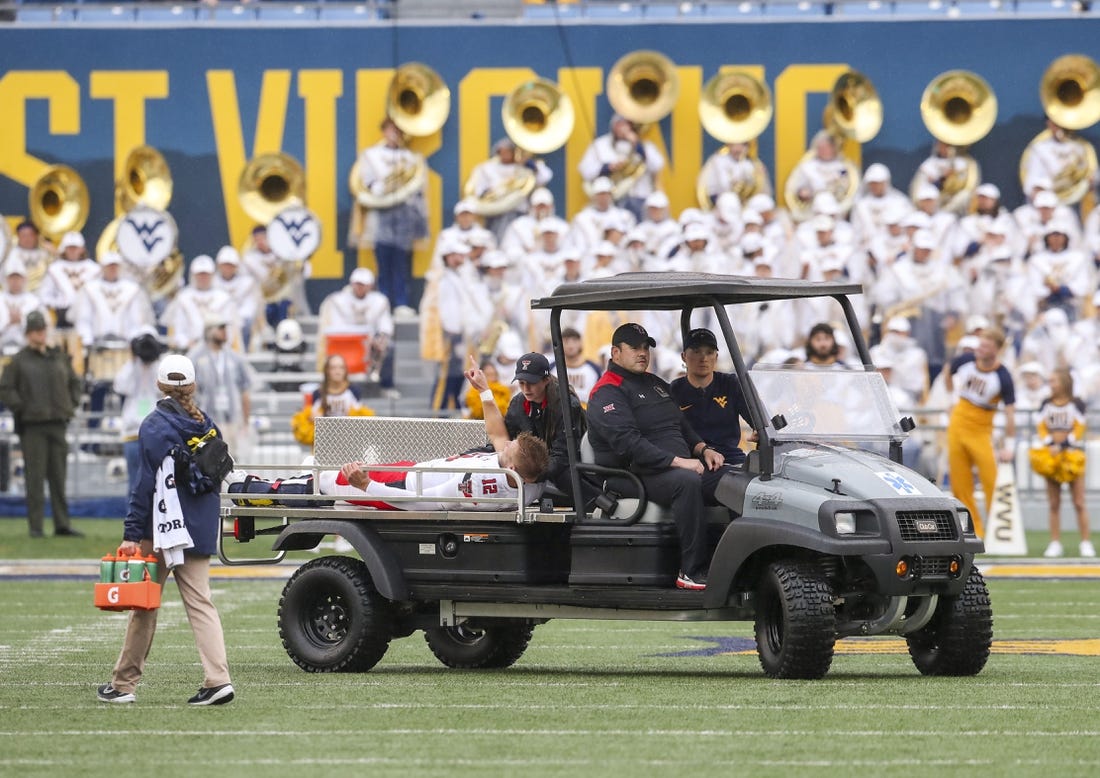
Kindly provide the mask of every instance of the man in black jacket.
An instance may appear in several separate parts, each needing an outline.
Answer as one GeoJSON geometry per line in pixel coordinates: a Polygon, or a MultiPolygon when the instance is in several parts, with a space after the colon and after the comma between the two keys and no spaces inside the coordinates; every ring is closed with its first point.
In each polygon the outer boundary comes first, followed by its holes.
{"type": "Polygon", "coordinates": [[[633,322],[619,327],[612,336],[611,363],[591,393],[587,410],[589,437],[598,464],[628,469],[641,477],[649,499],[672,510],[678,527],[681,547],[681,570],[676,582],[678,588],[705,590],[709,561],[703,500],[712,501],[715,487],[727,468],[721,453],[707,445],[691,427],[665,381],[649,372],[650,350],[656,344],[644,328],[633,322]]]}
{"type": "MultiPolygon", "coordinates": [[[[549,361],[540,353],[527,353],[517,360],[514,381],[518,382],[521,391],[513,397],[505,415],[505,423],[509,438],[514,440],[521,432],[529,432],[546,442],[550,455],[550,464],[543,478],[567,495],[571,493],[567,440],[562,417],[559,382],[551,374],[549,361]]],[[[578,448],[586,426],[579,399],[568,387],[574,445],[578,448]]]]}
{"type": "Polygon", "coordinates": [[[66,429],[80,400],[81,382],[74,372],[70,358],[59,348],[47,346],[47,325],[42,312],[33,311],[28,314],[25,327],[28,344],[15,355],[0,377],[0,401],[12,412],[23,451],[26,499],[30,537],[43,537],[45,495],[44,484],[48,480],[55,536],[78,536],[82,534],[71,527],[65,491],[67,453],[66,429]]]}

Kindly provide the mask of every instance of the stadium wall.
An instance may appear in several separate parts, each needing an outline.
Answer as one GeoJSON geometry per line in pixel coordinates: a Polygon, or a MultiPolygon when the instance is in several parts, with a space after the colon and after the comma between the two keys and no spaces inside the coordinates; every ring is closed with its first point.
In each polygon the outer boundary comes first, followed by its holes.
{"type": "MultiPolygon", "coordinates": [[[[252,225],[236,201],[237,179],[246,161],[259,152],[283,150],[305,163],[309,203],[327,229],[315,259],[311,298],[331,290],[357,261],[373,262],[343,250],[350,207],[347,174],[360,148],[378,139],[386,86],[395,66],[416,59],[438,70],[452,91],[452,112],[442,132],[416,142],[432,167],[429,198],[433,230],[447,224],[463,180],[503,133],[499,113],[504,93],[536,74],[559,82],[577,106],[577,125],[566,147],[546,157],[557,176],[550,187],[568,216],[585,204],[576,167],[591,138],[605,131],[611,110],[602,94],[607,71],[622,54],[641,48],[658,49],[678,64],[682,87],[678,106],[659,129],[670,163],[663,182],[676,211],[693,204],[696,173],[718,144],[701,129],[696,106],[702,84],[723,66],[752,66],[768,80],[777,106],[775,119],[759,141],[759,152],[780,185],[819,125],[826,94],[837,74],[849,66],[871,77],[884,103],[885,123],[878,136],[862,148],[862,165],[881,160],[892,169],[896,185],[904,189],[932,142],[918,113],[922,90],[934,76],[953,67],[975,71],[992,84],[1000,104],[997,125],[973,150],[987,180],[1000,186],[1010,206],[1021,201],[1017,162],[1028,141],[1044,127],[1037,83],[1048,64],[1060,54],[1091,51],[1099,25],[1091,20],[1007,19],[857,22],[685,23],[662,25],[517,25],[220,27],[10,28],[0,30],[0,212],[15,221],[27,212],[27,190],[49,162],[73,165],[89,184],[93,204],[85,232],[91,243],[114,216],[113,183],[129,149],[144,142],[164,152],[176,181],[171,211],[180,226],[180,246],[187,257],[214,252],[227,240],[240,246],[252,225]]],[[[1084,134],[1095,143],[1100,135],[1095,127],[1084,134]]],[[[418,274],[427,262],[424,253],[417,260],[418,274]]]]}

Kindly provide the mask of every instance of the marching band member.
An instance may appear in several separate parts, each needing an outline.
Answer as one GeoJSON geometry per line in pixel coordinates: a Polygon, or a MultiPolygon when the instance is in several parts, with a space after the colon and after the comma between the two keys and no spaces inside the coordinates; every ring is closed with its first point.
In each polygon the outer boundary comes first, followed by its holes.
{"type": "Polygon", "coordinates": [[[204,337],[204,321],[208,318],[226,317],[232,334],[236,334],[238,325],[235,317],[236,303],[227,291],[214,287],[213,279],[216,268],[214,260],[207,255],[199,255],[192,260],[189,271],[190,282],[176,294],[162,314],[160,322],[168,330],[168,340],[171,347],[184,353],[202,344],[204,337]]]}
{"type": "Polygon", "coordinates": [[[1038,311],[1037,304],[1022,257],[1014,255],[1011,248],[1002,241],[1001,245],[989,249],[987,259],[981,266],[969,290],[969,309],[973,315],[982,316],[989,321],[998,322],[1013,343],[1018,344],[1038,311]]]}
{"type": "Polygon", "coordinates": [[[493,311],[492,321],[503,323],[509,331],[515,333],[525,345],[530,340],[531,326],[531,313],[529,305],[530,294],[527,289],[509,279],[512,262],[503,251],[496,250],[486,252],[481,265],[484,272],[483,281],[491,299],[493,311]]]}
{"type": "Polygon", "coordinates": [[[848,178],[850,174],[848,168],[840,154],[840,141],[826,130],[820,130],[813,138],[811,144],[813,155],[799,163],[792,171],[793,186],[799,200],[805,203],[812,203],[816,195],[823,192],[829,192],[839,202],[841,193],[847,190],[850,184],[848,178]]]}
{"type": "MultiPolygon", "coordinates": [[[[258,288],[262,291],[265,287],[276,283],[282,260],[272,251],[268,239],[266,226],[260,225],[253,228],[251,235],[253,244],[243,255],[241,261],[245,268],[253,277],[258,288]]],[[[269,326],[274,329],[280,322],[288,317],[292,300],[288,296],[282,299],[269,301],[265,306],[265,318],[269,326]]]]}
{"type": "Polygon", "coordinates": [[[742,212],[742,205],[737,195],[731,192],[725,192],[718,196],[712,212],[712,231],[714,236],[716,248],[729,254],[733,254],[736,250],[737,244],[742,232],[741,216],[742,212]]]}
{"type": "Polygon", "coordinates": [[[572,247],[565,244],[564,237],[568,229],[568,224],[560,218],[552,217],[540,222],[539,241],[539,248],[525,256],[520,271],[523,287],[539,294],[549,293],[559,281],[562,267],[562,260],[567,249],[572,247]]]}
{"type": "Polygon", "coordinates": [[[596,138],[589,146],[579,164],[579,171],[583,181],[594,184],[599,177],[608,177],[609,183],[630,171],[633,166],[642,166],[636,182],[616,204],[630,211],[636,220],[642,220],[644,199],[657,188],[656,177],[664,169],[665,161],[657,147],[651,142],[642,140],[632,122],[615,113],[609,123],[609,132],[596,138]]]}
{"type": "Polygon", "coordinates": [[[762,232],[766,240],[780,253],[785,251],[794,233],[794,227],[793,222],[788,211],[778,207],[772,195],[765,193],[759,193],[750,198],[745,207],[758,213],[763,220],[762,232]]]}
{"type": "MultiPolygon", "coordinates": [[[[520,180],[520,175],[528,169],[534,175],[536,187],[545,187],[553,177],[553,173],[541,159],[529,156],[518,150],[514,142],[508,138],[501,138],[493,145],[493,156],[476,166],[471,173],[466,190],[472,190],[474,197],[480,198],[499,190],[507,191],[507,187],[514,182],[520,180]]],[[[502,241],[508,227],[515,219],[526,212],[527,202],[521,201],[515,209],[493,216],[486,217],[485,227],[493,233],[498,242],[502,241]]]]}
{"type": "Polygon", "coordinates": [[[445,264],[438,280],[438,317],[442,332],[444,349],[432,403],[433,410],[458,409],[461,405],[461,393],[467,356],[474,344],[480,340],[491,324],[492,310],[488,293],[479,278],[465,269],[469,248],[461,239],[451,238],[437,247],[445,264]]]}
{"type": "Polygon", "coordinates": [[[37,295],[27,290],[27,270],[20,257],[9,256],[4,263],[5,279],[5,286],[0,295],[0,355],[7,356],[13,355],[26,344],[25,329],[26,317],[32,311],[39,311],[45,315],[46,309],[37,295]]]}
{"type": "Polygon", "coordinates": [[[569,243],[581,250],[589,250],[604,238],[607,223],[614,222],[625,226],[624,233],[634,227],[637,222],[636,217],[629,211],[616,205],[612,200],[613,184],[609,178],[599,176],[592,185],[590,202],[573,217],[569,243]]]}
{"type": "MultiPolygon", "coordinates": [[[[409,305],[407,286],[411,273],[413,249],[416,242],[428,237],[427,213],[422,188],[404,200],[389,207],[374,209],[373,247],[378,268],[378,288],[389,300],[397,318],[410,318],[413,312],[409,305]]],[[[381,124],[382,140],[364,150],[360,156],[360,173],[364,186],[376,195],[385,194],[389,182],[396,173],[424,165],[424,156],[407,148],[405,135],[388,116],[381,124]]],[[[359,247],[366,247],[360,239],[359,247]]]]}
{"type": "Polygon", "coordinates": [[[724,193],[733,193],[743,205],[747,205],[747,197],[742,201],[742,193],[748,192],[768,194],[772,193],[769,175],[761,162],[750,155],[750,143],[727,143],[725,149],[726,153],[716,152],[705,163],[703,169],[705,176],[703,185],[711,204],[716,204],[719,197],[724,193]],[[758,182],[758,171],[762,171],[758,182]],[[758,184],[762,184],[762,189],[758,190],[758,184]]]}
{"type": "MultiPolygon", "coordinates": [[[[634,269],[626,256],[627,248],[621,250],[609,241],[602,241],[595,249],[592,255],[591,269],[588,274],[588,278],[604,278],[634,269]]],[[[638,235],[636,239],[639,244],[643,244],[642,236],[638,235]]]]}
{"type": "Polygon", "coordinates": [[[650,194],[645,200],[645,217],[637,223],[636,227],[645,237],[647,249],[651,252],[655,253],[670,239],[678,241],[681,233],[680,225],[674,220],[669,217],[669,199],[665,193],[659,190],[650,194]]]}
{"type": "Polygon", "coordinates": [[[1080,224],[1074,211],[1068,206],[1061,204],[1054,192],[1037,186],[1030,201],[1013,210],[1013,214],[1025,243],[1025,257],[1042,250],[1045,235],[1049,224],[1056,222],[1069,229],[1069,244],[1072,249],[1080,247],[1082,238],[1080,224]]]}
{"type": "Polygon", "coordinates": [[[86,283],[98,277],[101,271],[99,264],[86,256],[84,236],[78,232],[70,231],[63,235],[59,245],[60,257],[49,264],[45,277],[37,292],[42,301],[54,314],[55,329],[54,336],[74,361],[74,370],[79,376],[84,372],[83,351],[79,338],[75,331],[72,308],[80,291],[86,283]]]}
{"type": "Polygon", "coordinates": [[[319,313],[319,327],[322,335],[337,334],[362,334],[369,339],[368,349],[370,357],[371,381],[377,381],[384,390],[394,388],[392,343],[395,327],[389,300],[381,291],[375,290],[375,276],[369,268],[357,267],[350,274],[348,284],[342,289],[328,295],[322,303],[319,313]]]}
{"type": "Polygon", "coordinates": [[[129,358],[129,335],[144,326],[152,326],[155,320],[152,305],[147,295],[137,282],[122,276],[122,257],[115,252],[108,252],[100,258],[101,276],[87,282],[78,293],[72,309],[74,324],[86,351],[107,339],[116,339],[127,344],[125,354],[129,358]]]}
{"type": "Polygon", "coordinates": [[[986,183],[976,188],[976,207],[975,212],[962,217],[958,224],[953,251],[956,261],[974,256],[979,250],[992,225],[997,224],[1004,232],[1013,251],[1022,254],[1022,242],[1017,225],[1010,212],[1001,205],[1001,192],[995,184],[986,183]]]}
{"type": "Polygon", "coordinates": [[[240,323],[241,345],[246,352],[250,349],[252,329],[257,323],[261,298],[255,279],[251,274],[240,270],[241,258],[236,249],[231,246],[223,246],[218,252],[215,259],[217,272],[214,278],[214,286],[227,292],[236,303],[240,323]]]}
{"type": "Polygon", "coordinates": [[[1044,238],[1044,247],[1028,259],[1027,269],[1032,288],[1040,309],[1062,308],[1071,322],[1077,319],[1082,301],[1087,300],[1094,288],[1094,267],[1084,252],[1068,247],[1072,227],[1055,220],[1047,226],[1044,238]]]}
{"type": "Polygon", "coordinates": [[[26,280],[27,290],[32,292],[37,290],[44,279],[47,268],[54,256],[49,247],[43,244],[37,227],[32,221],[22,221],[16,228],[16,242],[9,250],[6,263],[17,257],[23,264],[23,275],[26,280]]]}
{"type": "MultiPolygon", "coordinates": [[[[1050,136],[1031,145],[1024,177],[1024,190],[1031,193],[1036,180],[1045,179],[1052,182],[1066,179],[1067,173],[1074,173],[1087,169],[1088,150],[1089,141],[1079,136],[1077,132],[1061,127],[1048,117],[1046,123],[1050,136]]],[[[1097,184],[1095,173],[1088,183],[1090,190],[1097,184]]]]}
{"type": "Polygon", "coordinates": [[[834,239],[839,243],[855,247],[856,243],[856,236],[851,224],[844,217],[841,211],[841,207],[834,194],[830,191],[822,191],[813,196],[811,217],[798,225],[795,231],[795,236],[800,250],[807,247],[812,247],[816,242],[815,231],[812,221],[818,216],[828,216],[834,220],[834,239]]]}
{"type": "Polygon", "coordinates": [[[517,217],[506,229],[500,241],[500,247],[514,263],[519,261],[522,256],[536,249],[538,237],[538,226],[543,220],[554,216],[554,197],[550,190],[540,186],[532,192],[529,198],[529,211],[517,217]]]}
{"type": "MultiPolygon", "coordinates": [[[[954,245],[954,232],[957,226],[958,219],[954,213],[940,208],[939,201],[939,190],[931,184],[927,184],[918,188],[915,196],[916,212],[924,214],[928,217],[929,223],[925,228],[932,234],[937,246],[948,247],[954,245]]],[[[941,253],[941,255],[950,254],[949,250],[941,253]]]]}
{"type": "Polygon", "coordinates": [[[467,248],[471,248],[477,236],[489,236],[485,245],[491,248],[497,247],[495,237],[479,223],[478,218],[474,210],[474,203],[467,199],[462,199],[456,203],[453,209],[454,220],[453,224],[441,230],[437,236],[431,264],[433,270],[443,269],[443,261],[442,248],[451,245],[455,239],[465,244],[467,248]]]}
{"type": "Polygon", "coordinates": [[[887,213],[900,213],[899,221],[911,207],[908,198],[891,184],[891,174],[888,168],[880,163],[872,163],[864,173],[861,191],[854,202],[850,219],[860,245],[868,246],[872,236],[876,234],[885,226],[884,217],[887,213]]]}
{"type": "Polygon", "coordinates": [[[912,336],[910,321],[902,316],[893,316],[886,322],[885,333],[880,342],[870,349],[871,361],[876,365],[888,361],[893,367],[890,383],[904,392],[907,403],[904,407],[909,408],[920,407],[929,389],[928,356],[912,336]]]}
{"type": "MultiPolygon", "coordinates": [[[[938,208],[941,198],[941,192],[954,181],[965,181],[972,160],[965,152],[965,147],[955,146],[937,140],[933,143],[931,155],[919,165],[918,174],[925,182],[935,190],[935,197],[938,208]]],[[[956,197],[946,204],[957,215],[962,215],[969,204],[967,197],[956,197]]]]}

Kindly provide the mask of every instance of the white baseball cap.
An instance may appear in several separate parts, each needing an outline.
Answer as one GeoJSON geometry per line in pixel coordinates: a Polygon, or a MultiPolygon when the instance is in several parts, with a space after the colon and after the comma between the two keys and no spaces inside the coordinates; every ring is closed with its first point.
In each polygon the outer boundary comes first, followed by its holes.
{"type": "Polygon", "coordinates": [[[764,249],[764,238],[758,233],[747,233],[740,238],[739,245],[743,255],[753,254],[764,249]]]}
{"type": "Polygon", "coordinates": [[[865,182],[870,183],[880,182],[881,183],[886,183],[890,181],[891,177],[889,169],[883,163],[874,163],[866,169],[863,178],[865,182]]]}
{"type": "Polygon", "coordinates": [[[741,217],[742,222],[744,225],[753,224],[760,226],[764,224],[763,218],[758,211],[747,209],[742,212],[741,217]]]}
{"type": "Polygon", "coordinates": [[[485,269],[491,269],[506,268],[510,266],[511,262],[509,257],[505,252],[498,250],[489,250],[484,253],[480,261],[480,266],[485,269]]]}
{"type": "Polygon", "coordinates": [[[304,341],[303,331],[300,323],[296,319],[287,318],[279,322],[276,328],[276,343],[279,348],[285,350],[292,350],[300,346],[304,341]]]}
{"type": "Polygon", "coordinates": [[[618,252],[618,250],[614,243],[604,240],[599,243],[594,251],[594,255],[599,256],[615,256],[618,252]]]}
{"type": "Polygon", "coordinates": [[[918,230],[913,237],[913,244],[915,248],[920,249],[933,250],[937,247],[935,238],[931,232],[927,230],[918,230]]]}
{"type": "Polygon", "coordinates": [[[551,191],[544,187],[538,187],[530,194],[530,203],[533,205],[550,205],[554,204],[555,200],[551,191]]]}
{"type": "Polygon", "coordinates": [[[812,221],[812,227],[815,232],[825,232],[833,230],[835,227],[835,220],[829,215],[822,214],[815,217],[812,221]]]}
{"type": "Polygon", "coordinates": [[[198,273],[206,273],[213,274],[216,269],[214,261],[209,255],[199,255],[192,260],[190,267],[189,274],[193,276],[198,273]]]}
{"type": "Polygon", "coordinates": [[[751,197],[746,203],[746,207],[754,210],[762,214],[770,211],[774,209],[776,204],[773,198],[769,195],[765,193],[759,193],[751,197]]]}
{"type": "Polygon", "coordinates": [[[240,265],[240,256],[237,250],[231,246],[227,245],[218,250],[216,257],[216,263],[221,264],[240,265]]]}
{"type": "Polygon", "coordinates": [[[669,205],[669,197],[663,192],[658,190],[653,192],[645,198],[645,208],[667,208],[669,205]]]}
{"type": "Polygon", "coordinates": [[[940,191],[936,186],[926,183],[919,186],[916,195],[916,200],[934,200],[938,201],[940,196],[940,191]]]}
{"type": "Polygon", "coordinates": [[[11,255],[4,264],[5,273],[5,277],[13,275],[20,275],[25,277],[27,274],[27,269],[23,260],[17,256],[11,255]]]}
{"type": "Polygon", "coordinates": [[[65,233],[62,237],[58,247],[59,252],[71,247],[84,248],[86,244],[83,235],[76,231],[70,231],[65,233]]]}
{"type": "Polygon", "coordinates": [[[108,251],[98,257],[98,261],[101,266],[118,265],[122,264],[122,258],[119,253],[112,251],[108,251]]]}
{"type": "Polygon", "coordinates": [[[464,212],[472,213],[476,213],[473,200],[468,199],[461,199],[454,205],[453,210],[454,216],[464,212]]]}
{"type": "Polygon", "coordinates": [[[356,267],[351,273],[349,277],[349,283],[354,284],[363,284],[369,286],[374,284],[375,280],[374,274],[369,268],[363,267],[356,267]]]}
{"type": "Polygon", "coordinates": [[[815,213],[835,216],[840,213],[840,209],[839,204],[836,198],[831,192],[825,191],[821,191],[814,195],[812,203],[812,209],[815,213]]]}
{"type": "Polygon", "coordinates": [[[569,230],[569,224],[562,219],[555,217],[551,217],[540,221],[537,228],[540,234],[549,232],[561,235],[565,233],[569,230]]]}
{"type": "Polygon", "coordinates": [[[886,327],[887,331],[900,332],[907,334],[911,332],[911,324],[907,318],[900,316],[893,316],[888,321],[886,327]]]}
{"type": "Polygon", "coordinates": [[[613,192],[613,185],[610,179],[605,176],[600,176],[593,181],[591,188],[592,194],[607,193],[613,192]]]}
{"type": "Polygon", "coordinates": [[[698,240],[709,241],[711,237],[710,231],[702,223],[691,223],[686,226],[684,230],[684,240],[688,242],[698,240]]]}
{"type": "Polygon", "coordinates": [[[158,365],[157,372],[157,382],[172,386],[187,386],[195,383],[195,369],[193,363],[187,356],[180,354],[171,354],[162,358],[158,365]]]}
{"type": "Polygon", "coordinates": [[[976,195],[982,197],[986,197],[994,199],[1000,199],[1001,193],[998,187],[991,183],[985,183],[976,188],[976,195]]]}
{"type": "Polygon", "coordinates": [[[1036,208],[1055,208],[1059,203],[1058,196],[1053,192],[1046,190],[1042,190],[1036,194],[1033,201],[1036,208]]]}

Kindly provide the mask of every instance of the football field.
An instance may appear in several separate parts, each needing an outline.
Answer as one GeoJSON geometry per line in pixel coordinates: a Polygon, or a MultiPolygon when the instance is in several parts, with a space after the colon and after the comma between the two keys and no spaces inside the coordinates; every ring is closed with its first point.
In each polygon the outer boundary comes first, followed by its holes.
{"type": "Polygon", "coordinates": [[[884,774],[887,770],[918,774],[1094,776],[1100,766],[1100,580],[1025,579],[996,576],[989,578],[995,617],[995,653],[977,678],[924,678],[915,670],[898,638],[850,639],[839,642],[831,672],[823,681],[774,681],[762,676],[748,624],[555,621],[538,627],[528,652],[510,670],[449,671],[433,658],[420,633],[395,641],[376,670],[360,675],[309,675],[292,664],[279,643],[275,615],[283,580],[215,579],[215,597],[223,618],[237,699],[228,707],[191,709],[184,702],[202,682],[194,644],[174,585],[167,586],[158,634],[136,704],[109,706],[95,701],[95,686],[106,681],[121,642],[125,617],[91,608],[91,580],[5,578],[0,606],[0,775],[347,775],[746,775],[754,776],[884,774]]]}

